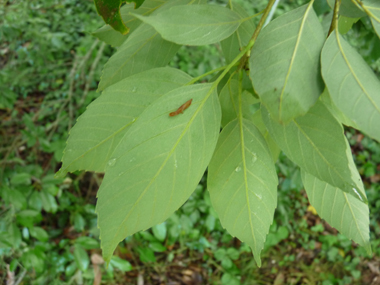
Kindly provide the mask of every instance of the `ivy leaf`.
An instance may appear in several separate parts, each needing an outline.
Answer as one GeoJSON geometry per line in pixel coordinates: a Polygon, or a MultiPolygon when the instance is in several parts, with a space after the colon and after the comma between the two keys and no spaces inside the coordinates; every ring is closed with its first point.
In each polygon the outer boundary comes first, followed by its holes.
{"type": "Polygon", "coordinates": [[[380,2],[377,0],[367,0],[364,2],[363,0],[362,4],[362,8],[371,19],[372,24],[374,28],[374,29],[379,37],[380,39],[380,2]]]}
{"type": "MultiPolygon", "coordinates": [[[[365,248],[368,254],[371,254],[371,246],[369,240],[369,210],[368,205],[348,194],[340,189],[320,180],[307,172],[301,170],[302,181],[303,181],[310,203],[316,210],[320,217],[327,221],[330,225],[334,227],[346,236],[365,248]]],[[[362,182],[361,184],[360,182],[361,192],[365,194],[362,182]]],[[[355,168],[355,165],[352,158],[349,163],[355,168]]],[[[360,181],[360,176],[358,175],[360,181]]]]}
{"type": "Polygon", "coordinates": [[[276,143],[288,157],[292,161],[300,166],[300,168],[309,173],[313,173],[317,178],[343,190],[344,191],[351,194],[356,198],[366,201],[365,194],[361,191],[357,181],[353,172],[349,167],[349,155],[351,155],[349,146],[344,135],[342,126],[319,100],[318,101],[305,116],[299,117],[286,125],[280,124],[271,118],[270,113],[262,106],[262,116],[265,124],[276,143]]]}
{"type": "Polygon", "coordinates": [[[235,236],[250,246],[257,264],[261,267],[260,253],[264,246],[266,236],[273,221],[274,212],[277,202],[277,188],[278,180],[272,157],[265,140],[257,128],[249,120],[243,119],[241,121],[235,120],[229,123],[222,131],[214,154],[208,169],[208,186],[212,203],[223,225],[231,235],[235,236]]]}
{"type": "MultiPolygon", "coordinates": [[[[238,55],[242,48],[246,46],[254,33],[255,27],[253,19],[249,19],[251,20],[244,21],[232,35],[222,41],[221,42],[221,47],[225,58],[227,63],[229,63],[238,55]]],[[[242,20],[249,17],[245,9],[238,4],[230,1],[229,4],[229,9],[237,13],[242,20]]]]}
{"type": "Polygon", "coordinates": [[[376,140],[380,141],[380,82],[372,70],[354,48],[350,46],[336,30],[328,38],[323,48],[321,56],[322,70],[322,75],[332,99],[336,106],[365,133],[376,140]]]}
{"type": "MultiPolygon", "coordinates": [[[[128,33],[129,29],[123,22],[120,13],[120,7],[122,3],[128,1],[118,0],[94,0],[95,4],[98,14],[102,17],[106,24],[108,24],[113,27],[117,31],[118,31],[124,35],[128,33]]],[[[138,8],[145,0],[132,0],[135,4],[135,8],[138,8]]]]}
{"type": "Polygon", "coordinates": [[[70,134],[62,160],[63,164],[56,176],[60,177],[69,172],[80,170],[103,172],[108,161],[114,149],[126,132],[147,106],[164,94],[185,84],[191,80],[191,77],[177,69],[167,67],[149,70],[127,78],[112,86],[102,93],[102,95],[89,105],[86,111],[79,117],[75,126],[70,130],[70,134]]]}
{"type": "Polygon", "coordinates": [[[98,224],[100,229],[101,245],[105,260],[109,261],[117,244],[127,236],[161,223],[165,220],[187,200],[198,184],[210,160],[218,138],[221,118],[219,102],[216,91],[211,84],[198,84],[178,88],[166,94],[147,107],[123,138],[115,150],[106,168],[106,173],[98,194],[98,201],[96,211],[98,215],[98,224]],[[172,117],[168,115],[191,98],[193,103],[182,114],[172,117]]]}
{"type": "Polygon", "coordinates": [[[146,17],[136,14],[132,14],[137,18],[146,23],[154,27],[160,34],[163,38],[171,42],[184,45],[204,45],[218,42],[230,36],[239,26],[242,21],[237,13],[221,6],[211,5],[179,5],[150,16],[146,17]]]}
{"type": "Polygon", "coordinates": [[[323,82],[320,75],[320,54],[325,38],[323,29],[312,7],[313,1],[310,3],[293,10],[277,18],[271,22],[262,30],[252,50],[250,61],[250,67],[251,71],[250,76],[257,94],[259,95],[262,102],[271,114],[272,118],[280,122],[286,123],[297,117],[305,114],[316,101],[323,90],[323,82]]]}

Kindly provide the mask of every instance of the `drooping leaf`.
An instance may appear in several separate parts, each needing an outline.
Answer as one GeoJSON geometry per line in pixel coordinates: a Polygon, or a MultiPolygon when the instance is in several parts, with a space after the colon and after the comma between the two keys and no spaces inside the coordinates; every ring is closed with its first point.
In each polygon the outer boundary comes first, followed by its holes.
{"type": "MultiPolygon", "coordinates": [[[[365,14],[358,6],[354,4],[352,0],[341,0],[341,4],[339,10],[339,14],[346,17],[357,18],[359,18],[365,16],[365,14]]],[[[335,0],[327,0],[327,1],[329,5],[332,9],[334,8],[335,0]]]]}
{"type": "Polygon", "coordinates": [[[291,11],[277,18],[268,24],[261,32],[252,50],[250,60],[250,76],[256,92],[260,97],[262,102],[271,114],[272,118],[280,122],[286,123],[295,118],[305,114],[316,101],[323,90],[323,83],[319,72],[320,66],[320,54],[325,38],[323,29],[312,7],[313,0],[310,3],[299,8],[291,11]]]}
{"type": "MultiPolygon", "coordinates": [[[[108,24],[114,28],[117,31],[125,35],[129,32],[129,28],[124,24],[120,14],[120,7],[122,3],[128,1],[122,0],[94,0],[95,4],[98,14],[102,17],[106,24],[108,24]]],[[[138,8],[145,0],[132,0],[130,2],[135,2],[135,8],[138,8]]]]}
{"type": "Polygon", "coordinates": [[[199,84],[178,88],[166,94],[147,107],[123,138],[115,150],[106,168],[106,173],[98,194],[97,212],[100,231],[101,243],[105,260],[109,261],[117,244],[127,236],[155,225],[161,223],[183,204],[196,187],[204,172],[210,160],[218,138],[221,118],[219,101],[215,90],[211,89],[212,84],[199,84]],[[191,98],[193,103],[183,113],[173,117],[168,116],[170,112],[175,111],[178,107],[191,98]]]}
{"type": "Polygon", "coordinates": [[[257,128],[248,120],[242,119],[240,124],[238,120],[231,121],[222,131],[214,154],[208,169],[208,186],[213,207],[217,212],[223,226],[228,230],[230,234],[237,237],[251,247],[257,264],[261,267],[260,253],[264,246],[265,239],[273,220],[274,211],[277,203],[277,187],[278,181],[271,155],[265,140],[257,128]]]}
{"type": "MultiPolygon", "coordinates": [[[[221,47],[225,58],[227,63],[229,63],[238,55],[242,48],[246,46],[251,38],[255,30],[255,26],[252,19],[244,21],[234,33],[230,36],[222,41],[221,42],[221,47]]],[[[233,11],[237,13],[242,20],[249,17],[245,9],[238,4],[230,1],[229,4],[229,8],[233,11]]]]}
{"type": "Polygon", "coordinates": [[[75,126],[70,130],[70,134],[62,160],[63,164],[56,176],[62,176],[69,172],[80,170],[103,172],[108,161],[114,149],[129,128],[139,116],[143,110],[155,100],[164,94],[185,84],[191,80],[191,77],[177,69],[167,67],[149,70],[129,77],[115,84],[103,92],[101,96],[91,103],[88,108],[82,116],[80,116],[75,126]]]}
{"type": "Polygon", "coordinates": [[[370,18],[375,31],[379,37],[380,39],[380,1],[376,0],[367,0],[362,2],[363,6],[362,7],[365,12],[370,18]]]}
{"type": "Polygon", "coordinates": [[[292,161],[299,165],[301,169],[314,174],[317,178],[343,190],[351,194],[358,199],[365,199],[365,194],[361,192],[353,173],[349,166],[349,159],[347,152],[349,149],[344,135],[342,126],[321,102],[317,101],[307,114],[294,120],[286,125],[280,124],[271,118],[270,113],[262,106],[262,116],[265,124],[276,143],[288,157],[292,161]],[[359,194],[355,189],[359,189],[359,194]]]}
{"type": "MultiPolygon", "coordinates": [[[[239,84],[237,80],[231,78],[223,88],[219,96],[222,110],[222,121],[221,123],[222,127],[226,126],[229,122],[237,118],[238,114],[238,98],[239,84]]],[[[259,103],[259,100],[255,98],[252,94],[247,91],[243,91],[241,95],[243,117],[247,119],[252,120],[255,109],[255,104],[259,103]]]]}
{"type": "Polygon", "coordinates": [[[321,56],[322,70],[322,75],[332,99],[336,106],[365,133],[380,142],[380,82],[369,66],[357,52],[354,48],[349,45],[337,31],[333,31],[327,40],[323,48],[321,56]]]}
{"type": "Polygon", "coordinates": [[[222,6],[210,5],[179,5],[147,17],[136,14],[134,16],[146,23],[154,27],[160,34],[163,38],[171,42],[184,45],[204,45],[218,42],[230,36],[239,26],[241,22],[240,16],[236,13],[222,6]]]}
{"type": "MultiPolygon", "coordinates": [[[[340,189],[320,180],[312,175],[304,171],[301,171],[302,178],[310,203],[316,210],[320,217],[327,221],[330,225],[334,227],[347,237],[364,247],[369,254],[371,254],[371,248],[369,240],[369,210],[368,205],[348,194],[340,189]]],[[[362,192],[365,193],[361,182],[362,192]]],[[[355,166],[352,160],[350,162],[355,168],[355,166]]]]}

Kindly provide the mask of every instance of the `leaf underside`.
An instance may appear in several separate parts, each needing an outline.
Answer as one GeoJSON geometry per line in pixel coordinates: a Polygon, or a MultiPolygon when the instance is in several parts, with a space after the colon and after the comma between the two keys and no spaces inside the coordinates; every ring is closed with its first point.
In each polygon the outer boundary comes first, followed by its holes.
{"type": "Polygon", "coordinates": [[[106,169],[105,177],[98,193],[97,211],[103,255],[108,262],[112,254],[118,243],[128,236],[164,221],[187,200],[198,184],[210,160],[218,138],[220,122],[220,107],[216,92],[211,90],[211,84],[199,84],[178,88],[166,94],[147,107],[136,122],[125,135],[115,150],[106,169]],[[168,114],[190,99],[192,103],[182,114],[172,117],[168,114]]]}
{"type": "Polygon", "coordinates": [[[252,50],[250,60],[250,76],[256,92],[260,97],[262,102],[271,114],[272,118],[280,122],[286,123],[299,116],[305,114],[316,101],[323,90],[323,82],[320,75],[320,54],[325,38],[324,31],[312,7],[313,0],[310,3],[283,15],[270,22],[263,30],[260,34],[252,50]]]}
{"type": "Polygon", "coordinates": [[[265,239],[273,220],[274,211],[277,203],[277,187],[278,181],[271,155],[265,140],[257,128],[248,120],[242,118],[241,123],[236,119],[228,124],[221,132],[216,149],[208,169],[208,186],[212,203],[219,216],[221,222],[231,235],[235,236],[250,246],[257,264],[261,267],[260,253],[264,246],[265,239]]]}

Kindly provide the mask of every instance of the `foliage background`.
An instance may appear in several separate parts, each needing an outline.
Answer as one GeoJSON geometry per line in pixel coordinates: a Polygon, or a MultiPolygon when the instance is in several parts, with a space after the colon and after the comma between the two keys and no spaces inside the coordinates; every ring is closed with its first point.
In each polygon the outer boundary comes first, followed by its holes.
{"type": "MultiPolygon", "coordinates": [[[[375,254],[371,257],[319,218],[309,204],[301,181],[299,169],[281,154],[276,168],[280,179],[278,208],[264,250],[262,268],[257,267],[247,246],[231,236],[222,228],[215,212],[211,206],[205,176],[190,199],[166,222],[151,229],[127,238],[118,249],[108,269],[102,263],[95,213],[96,193],[102,178],[102,174],[86,173],[75,173],[62,180],[54,179],[69,130],[89,103],[99,95],[96,90],[103,66],[114,50],[94,38],[91,33],[103,24],[97,15],[92,1],[67,0],[63,1],[54,0],[8,1],[0,3],[0,115],[1,119],[0,140],[0,283],[21,284],[122,284],[135,284],[139,280],[149,284],[231,284],[373,284],[380,279],[380,145],[352,129],[346,129],[356,163],[364,181],[370,206],[371,243],[375,254]]],[[[220,45],[212,45],[204,47],[183,47],[169,64],[195,76],[223,65],[220,45]]],[[[369,22],[363,20],[355,24],[346,37],[358,50],[380,77],[380,40],[374,33],[369,22]]],[[[267,1],[239,1],[252,15],[265,7],[267,1]]],[[[275,17],[306,2],[289,0],[281,2],[276,11],[275,17]]],[[[318,1],[317,15],[330,11],[324,1],[318,1]]]]}

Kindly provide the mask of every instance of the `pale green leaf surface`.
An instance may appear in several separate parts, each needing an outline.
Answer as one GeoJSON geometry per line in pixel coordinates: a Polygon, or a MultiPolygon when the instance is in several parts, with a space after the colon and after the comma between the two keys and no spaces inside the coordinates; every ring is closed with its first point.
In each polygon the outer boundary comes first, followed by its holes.
{"type": "Polygon", "coordinates": [[[268,24],[261,32],[252,50],[250,60],[250,76],[256,92],[260,97],[262,102],[269,111],[275,120],[286,123],[295,118],[306,113],[309,109],[316,101],[323,90],[323,83],[320,74],[320,54],[325,38],[323,29],[312,7],[312,1],[309,4],[293,10],[277,18],[268,24]]]}
{"type": "MultiPolygon", "coordinates": [[[[103,69],[101,79],[98,88],[99,91],[103,90],[107,87],[117,82],[134,74],[157,67],[165,67],[178,50],[180,46],[165,40],[149,25],[142,23],[136,30],[132,32],[128,38],[120,47],[114,55],[108,60],[103,69]]],[[[192,1],[190,0],[178,0],[174,1],[169,1],[151,14],[153,15],[164,10],[169,9],[176,5],[183,5],[192,1]]]]}
{"type": "MultiPolygon", "coordinates": [[[[288,157],[291,160],[300,166],[300,168],[314,175],[318,178],[353,195],[358,199],[360,198],[354,189],[361,189],[357,185],[358,181],[354,177],[353,171],[349,168],[349,158],[346,151],[350,150],[343,132],[343,127],[320,101],[318,101],[309,111],[306,115],[298,118],[286,125],[283,125],[271,119],[270,115],[264,106],[261,108],[263,120],[269,131],[276,143],[288,157]]],[[[358,193],[362,196],[365,198],[365,193],[358,193]]]]}
{"type": "Polygon", "coordinates": [[[218,139],[221,115],[219,102],[215,88],[211,93],[211,84],[197,84],[178,88],[166,94],[157,100],[145,110],[125,135],[113,154],[106,168],[106,173],[102,184],[98,192],[98,199],[96,211],[98,215],[98,223],[104,259],[109,261],[118,243],[128,236],[162,222],[166,219],[185,202],[197,186],[210,160],[218,139]],[[173,117],[168,116],[173,111],[190,99],[194,101],[183,113],[173,117]]]}
{"type": "MultiPolygon", "coordinates": [[[[357,6],[351,1],[353,0],[342,0],[341,3],[339,10],[339,14],[346,17],[357,18],[365,16],[365,13],[357,6]]],[[[334,8],[335,0],[327,0],[327,1],[329,5],[332,9],[334,8]]],[[[365,0],[367,1],[369,0],[365,0]]],[[[376,1],[378,0],[374,0],[376,1]]]]}
{"type": "MultiPolygon", "coordinates": [[[[369,255],[371,253],[371,248],[369,240],[369,210],[368,205],[336,187],[334,187],[327,183],[322,181],[310,174],[304,171],[301,171],[302,180],[311,205],[315,208],[320,217],[327,221],[332,226],[338,230],[343,234],[365,248],[369,255]]],[[[355,167],[353,161],[351,161],[352,165],[355,167]]]]}
{"type": "Polygon", "coordinates": [[[327,88],[326,87],[324,91],[321,95],[319,99],[320,99],[334,117],[341,123],[347,126],[349,126],[358,129],[358,126],[351,120],[342,112],[338,109],[332,100],[327,88]]]}
{"type": "MultiPolygon", "coordinates": [[[[237,118],[238,114],[238,100],[239,84],[237,80],[231,78],[223,88],[219,96],[220,101],[222,110],[222,121],[221,123],[222,127],[226,126],[229,122],[237,118]]],[[[247,119],[252,120],[254,112],[254,105],[260,102],[259,100],[255,98],[252,94],[245,90],[241,93],[242,105],[242,109],[243,117],[247,119]]]]}
{"type": "Polygon", "coordinates": [[[272,155],[273,161],[274,162],[276,162],[279,156],[281,150],[280,149],[270,135],[263,121],[260,109],[254,113],[253,118],[252,120],[254,124],[259,130],[265,139],[270,150],[272,155]]]}
{"type": "Polygon", "coordinates": [[[239,27],[241,20],[238,14],[222,6],[210,5],[179,5],[147,17],[135,14],[134,16],[146,23],[154,27],[160,34],[163,38],[171,42],[184,45],[205,45],[218,42],[228,37],[239,27]]]}
{"type": "Polygon", "coordinates": [[[380,141],[380,82],[372,70],[354,48],[349,45],[337,31],[334,31],[327,40],[321,54],[322,71],[322,75],[332,99],[336,106],[364,132],[371,137],[380,141]]]}
{"type": "MultiPolygon", "coordinates": [[[[255,30],[255,26],[252,19],[244,21],[234,33],[230,36],[222,41],[221,42],[221,47],[225,58],[227,63],[229,63],[238,55],[242,48],[246,46],[251,38],[255,30]]],[[[229,8],[233,11],[237,13],[242,20],[249,17],[245,9],[238,4],[234,2],[229,2],[230,7],[229,8]]]]}
{"type": "Polygon", "coordinates": [[[273,221],[273,217],[277,201],[277,189],[278,179],[271,155],[265,140],[258,129],[248,120],[242,119],[240,124],[238,120],[231,121],[222,131],[214,154],[208,169],[208,186],[212,204],[219,216],[221,223],[231,235],[235,236],[250,246],[257,264],[261,267],[260,253],[264,246],[266,236],[273,221]]]}
{"type": "Polygon", "coordinates": [[[185,84],[192,78],[183,72],[173,68],[166,67],[149,70],[132,76],[121,81],[105,90],[100,97],[95,100],[79,118],[74,127],[70,130],[70,134],[62,160],[63,164],[61,169],[58,175],[63,175],[69,172],[80,170],[103,172],[112,152],[121,139],[135,120],[147,106],[164,94],[185,84]]]}
{"type": "Polygon", "coordinates": [[[365,0],[367,1],[363,1],[363,8],[369,17],[370,16],[373,27],[380,39],[380,1],[376,0],[365,0]]]}
{"type": "Polygon", "coordinates": [[[125,41],[132,31],[134,31],[141,23],[141,21],[130,15],[132,11],[137,14],[146,15],[150,14],[161,6],[166,3],[166,0],[145,0],[143,4],[137,9],[134,9],[135,3],[129,3],[120,8],[120,13],[121,17],[126,26],[130,28],[130,33],[125,35],[121,34],[122,33],[116,31],[109,25],[105,25],[100,28],[93,33],[94,36],[112,46],[118,47],[125,41]]]}

